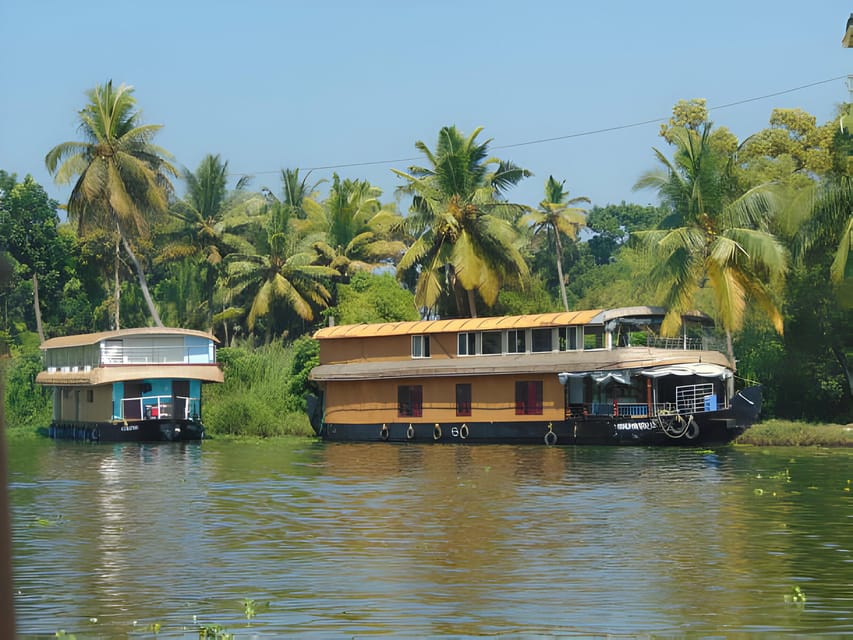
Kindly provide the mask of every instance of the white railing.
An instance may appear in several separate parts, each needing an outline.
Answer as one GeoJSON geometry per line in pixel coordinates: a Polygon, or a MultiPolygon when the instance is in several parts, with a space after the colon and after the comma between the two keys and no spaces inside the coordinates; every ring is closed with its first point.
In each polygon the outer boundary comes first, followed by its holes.
{"type": "Polygon", "coordinates": [[[171,418],[186,419],[199,416],[200,412],[200,398],[192,397],[165,395],[159,396],[148,396],[129,398],[123,398],[121,402],[121,410],[118,419],[167,419],[171,418]]]}

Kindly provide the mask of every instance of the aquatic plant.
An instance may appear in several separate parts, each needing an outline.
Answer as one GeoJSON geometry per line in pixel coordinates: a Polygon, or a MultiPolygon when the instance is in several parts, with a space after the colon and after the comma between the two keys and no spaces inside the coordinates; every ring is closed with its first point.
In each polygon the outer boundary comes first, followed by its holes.
{"type": "Polygon", "coordinates": [[[220,625],[214,624],[201,626],[198,630],[199,634],[199,640],[234,640],[234,635],[228,632],[225,628],[220,625]]]}
{"type": "Polygon", "coordinates": [[[788,594],[785,594],[784,599],[786,603],[799,604],[804,604],[806,601],[806,597],[804,591],[797,585],[793,586],[788,594]]]}

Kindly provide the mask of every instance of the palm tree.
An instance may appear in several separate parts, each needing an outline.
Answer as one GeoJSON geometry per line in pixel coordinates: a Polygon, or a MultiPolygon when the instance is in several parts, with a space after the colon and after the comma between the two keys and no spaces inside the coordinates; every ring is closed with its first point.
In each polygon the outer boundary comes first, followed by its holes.
{"type": "Polygon", "coordinates": [[[835,180],[831,180],[821,185],[811,202],[811,216],[801,228],[797,235],[798,243],[795,249],[796,255],[801,256],[814,246],[826,244],[832,246],[833,258],[829,273],[831,281],[841,283],[848,276],[848,269],[850,262],[850,255],[853,250],[853,180],[848,176],[842,176],[835,180]]]}
{"type": "Polygon", "coordinates": [[[657,260],[651,274],[654,281],[665,288],[664,301],[667,311],[662,328],[662,332],[673,334],[679,329],[681,314],[692,308],[698,291],[708,283],[712,289],[718,317],[728,339],[729,356],[733,358],[730,336],[742,326],[748,298],[753,300],[766,312],[779,334],[783,331],[782,316],[766,283],[786,272],[788,255],[776,237],[766,230],[775,204],[772,191],[766,184],[739,193],[732,176],[733,158],[711,143],[711,123],[705,123],[701,130],[674,126],[669,132],[676,148],[672,162],[656,149],[655,154],[662,167],[641,177],[634,188],[655,188],[670,212],[655,230],[634,233],[641,244],[655,253],[657,260]]]}
{"type": "Polygon", "coordinates": [[[480,144],[475,140],[483,128],[478,128],[466,139],[454,126],[440,129],[435,153],[419,140],[415,145],[428,159],[430,167],[410,167],[408,173],[392,170],[408,182],[399,190],[414,197],[404,227],[415,239],[398,264],[398,275],[403,278],[410,269],[419,269],[415,291],[416,303],[422,308],[433,308],[447,285],[456,298],[457,313],[461,313],[467,299],[467,311],[472,318],[477,316],[475,291],[489,307],[495,303],[502,282],[527,275],[528,268],[515,243],[516,235],[512,223],[526,208],[503,200],[503,193],[531,173],[510,163],[486,156],[490,139],[480,144]]]}
{"type": "Polygon", "coordinates": [[[78,114],[85,142],[64,142],[51,149],[45,157],[46,166],[58,184],[66,184],[77,176],[67,207],[70,216],[77,219],[79,235],[89,226],[113,229],[116,235],[115,286],[115,328],[119,327],[119,305],[120,289],[118,281],[119,245],[123,247],[134,266],[145,301],[156,326],[163,326],[149,291],[143,269],[128,240],[135,236],[145,236],[147,232],[147,216],[165,211],[171,186],[168,177],[178,175],[167,159],[168,153],[150,142],[162,125],[141,125],[132,87],[123,84],[116,89],[110,81],[87,92],[89,102],[78,114]]]}
{"type": "MultiPolygon", "coordinates": [[[[322,280],[334,276],[337,272],[329,267],[311,264],[312,254],[298,251],[296,236],[289,227],[289,216],[285,215],[274,215],[267,232],[268,241],[265,252],[231,254],[226,261],[225,281],[231,296],[247,296],[251,302],[247,320],[249,330],[253,332],[257,319],[271,316],[278,302],[290,308],[301,319],[309,321],[314,320],[314,307],[326,307],[331,295],[322,280]]],[[[267,324],[267,340],[271,336],[272,324],[267,324]]]]}
{"type": "Polygon", "coordinates": [[[323,237],[312,244],[317,254],[317,263],[333,267],[345,281],[356,271],[372,271],[403,253],[405,246],[402,241],[393,237],[395,229],[400,227],[402,219],[396,212],[383,207],[378,199],[382,191],[366,181],[342,179],[335,173],[329,195],[323,204],[322,215],[315,218],[315,228],[321,231],[323,237]]]}
{"type": "Polygon", "coordinates": [[[563,249],[561,234],[565,235],[571,239],[576,241],[580,229],[585,223],[585,210],[574,205],[582,203],[591,203],[590,199],[584,196],[569,199],[569,192],[564,190],[565,181],[558,182],[550,175],[545,185],[545,198],[539,203],[539,210],[532,211],[525,216],[524,223],[532,225],[532,232],[534,237],[543,232],[547,236],[553,236],[556,253],[556,265],[564,309],[569,310],[565,281],[562,265],[563,249]]]}
{"type": "Polygon", "coordinates": [[[213,301],[216,281],[220,277],[224,257],[234,251],[251,251],[251,246],[238,231],[245,227],[248,218],[257,217],[265,204],[262,198],[245,190],[248,178],[244,177],[239,180],[233,192],[229,193],[227,187],[228,162],[221,160],[219,155],[208,154],[203,158],[195,172],[184,169],[182,176],[187,186],[186,196],[170,206],[170,214],[180,221],[181,227],[166,234],[165,243],[157,258],[157,262],[171,262],[183,260],[200,261],[205,284],[207,329],[212,329],[213,301]]]}

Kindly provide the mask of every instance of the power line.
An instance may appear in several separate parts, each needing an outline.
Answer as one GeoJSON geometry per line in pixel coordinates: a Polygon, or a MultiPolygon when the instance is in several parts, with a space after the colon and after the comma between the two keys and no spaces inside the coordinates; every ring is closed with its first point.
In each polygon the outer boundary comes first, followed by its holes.
{"type": "MultiPolygon", "coordinates": [[[[626,124],[551,137],[503,145],[495,145],[491,149],[508,149],[582,137],[639,127],[667,121],[670,116],[665,116],[626,124]]],[[[849,75],[842,75],[759,96],[747,98],[716,106],[708,107],[708,111],[720,110],[795,92],[844,79],[849,75]]],[[[395,159],[347,163],[300,168],[305,171],[319,171],[323,170],[404,163],[419,160],[420,156],[395,159]]],[[[237,173],[229,175],[235,176],[277,174],[281,170],[249,173],[237,173]]]]}

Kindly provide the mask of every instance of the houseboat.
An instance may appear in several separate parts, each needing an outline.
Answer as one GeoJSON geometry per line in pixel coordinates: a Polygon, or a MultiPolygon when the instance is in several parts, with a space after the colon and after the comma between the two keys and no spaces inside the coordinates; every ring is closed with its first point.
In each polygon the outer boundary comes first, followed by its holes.
{"type": "Polygon", "coordinates": [[[665,309],[645,306],[516,316],[330,326],[315,332],[320,347],[319,364],[310,374],[321,393],[308,399],[309,416],[318,435],[327,440],[356,441],[579,444],[694,445],[728,442],[757,420],[761,405],[760,385],[735,388],[735,370],[711,318],[699,312],[683,314],[680,336],[671,339],[660,335],[665,309]]]}
{"type": "Polygon", "coordinates": [[[53,338],[42,342],[45,369],[36,376],[36,382],[53,388],[53,418],[49,431],[51,437],[106,442],[129,441],[182,441],[203,439],[204,430],[201,420],[201,384],[207,382],[223,382],[223,373],[216,361],[216,337],[203,332],[175,328],[149,327],[53,338]]]}

